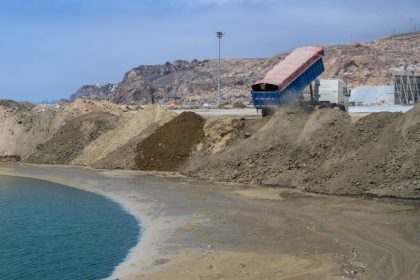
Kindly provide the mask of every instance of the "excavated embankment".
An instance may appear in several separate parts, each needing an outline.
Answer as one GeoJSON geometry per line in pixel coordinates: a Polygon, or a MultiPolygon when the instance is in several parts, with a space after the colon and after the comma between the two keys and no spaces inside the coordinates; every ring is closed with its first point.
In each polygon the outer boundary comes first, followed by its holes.
{"type": "Polygon", "coordinates": [[[420,104],[406,114],[396,113],[376,113],[363,118],[353,124],[348,114],[334,109],[322,109],[311,114],[295,108],[283,109],[274,116],[269,121],[250,137],[234,144],[214,155],[196,158],[183,171],[186,175],[212,180],[268,185],[301,187],[313,192],[346,195],[367,195],[412,198],[420,198],[420,104]]]}

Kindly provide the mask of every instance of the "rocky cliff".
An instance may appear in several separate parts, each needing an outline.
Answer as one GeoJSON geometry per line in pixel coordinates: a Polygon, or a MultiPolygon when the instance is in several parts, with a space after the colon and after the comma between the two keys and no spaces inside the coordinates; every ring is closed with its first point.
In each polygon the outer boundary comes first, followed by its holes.
{"type": "MultiPolygon", "coordinates": [[[[116,85],[98,86],[83,86],[76,94],[72,95],[72,99],[78,98],[93,99],[108,99],[116,103],[127,104],[145,104],[153,102],[164,104],[180,104],[199,105],[216,99],[216,84],[217,60],[193,60],[168,62],[161,65],[144,65],[134,68],[125,74],[123,80],[116,85]]],[[[345,80],[350,88],[362,85],[379,85],[392,83],[392,74],[394,70],[409,65],[414,65],[420,68],[420,31],[382,38],[371,42],[355,43],[347,45],[324,46],[326,71],[323,75],[324,78],[337,78],[345,80]]],[[[267,59],[223,59],[222,64],[222,102],[231,103],[237,101],[250,102],[249,86],[288,54],[284,53],[267,59]]]]}

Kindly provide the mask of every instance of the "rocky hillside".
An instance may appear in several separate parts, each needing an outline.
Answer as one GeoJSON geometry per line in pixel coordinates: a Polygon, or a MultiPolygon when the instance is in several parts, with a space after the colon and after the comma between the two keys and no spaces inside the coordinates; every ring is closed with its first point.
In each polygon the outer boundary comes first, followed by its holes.
{"type": "Polygon", "coordinates": [[[74,101],[77,99],[81,99],[102,100],[108,100],[110,95],[115,89],[116,85],[111,83],[107,83],[105,84],[91,85],[87,85],[83,86],[77,90],[78,91],[70,96],[70,101],[74,101]]]}
{"type": "Polygon", "coordinates": [[[420,32],[409,33],[388,37],[374,41],[365,43],[355,43],[350,45],[330,46],[326,46],[325,51],[326,71],[323,76],[330,78],[339,78],[344,80],[352,88],[362,85],[380,85],[392,83],[392,74],[394,70],[400,70],[407,66],[414,66],[419,72],[420,68],[420,32]]]}
{"type": "MultiPolygon", "coordinates": [[[[116,103],[127,104],[145,104],[154,102],[164,104],[180,104],[199,105],[215,99],[216,85],[217,60],[194,60],[190,61],[177,61],[160,65],[144,65],[134,68],[125,74],[123,80],[116,85],[98,86],[84,86],[71,96],[73,100],[77,98],[94,99],[108,99],[116,103]]],[[[408,65],[420,66],[420,32],[416,32],[387,37],[370,42],[356,43],[348,45],[325,46],[325,61],[326,71],[322,77],[329,78],[339,78],[345,80],[351,88],[362,85],[379,85],[392,83],[392,71],[408,65]]],[[[267,59],[225,59],[222,63],[222,100],[227,103],[232,103],[236,101],[249,102],[249,90],[252,83],[288,54],[284,53],[267,59]]]]}

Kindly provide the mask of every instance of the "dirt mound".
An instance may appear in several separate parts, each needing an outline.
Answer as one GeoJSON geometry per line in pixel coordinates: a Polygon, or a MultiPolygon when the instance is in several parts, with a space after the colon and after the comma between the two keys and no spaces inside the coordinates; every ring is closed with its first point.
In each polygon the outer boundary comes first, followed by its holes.
{"type": "MultiPolygon", "coordinates": [[[[252,127],[257,123],[262,123],[263,119],[254,120],[224,119],[207,119],[203,128],[204,130],[204,138],[202,142],[197,145],[197,149],[195,152],[197,158],[199,154],[208,155],[212,155],[221,151],[227,146],[246,137],[245,134],[249,135],[253,132],[252,127]]],[[[137,151],[137,145],[147,137],[154,133],[156,129],[162,125],[161,123],[154,123],[135,137],[103,159],[91,165],[96,168],[121,169],[135,169],[135,159],[137,151]]]]}
{"type": "Polygon", "coordinates": [[[306,112],[293,108],[287,108],[281,110],[255,133],[246,139],[226,148],[223,152],[210,157],[205,157],[201,159],[195,159],[198,161],[186,168],[185,172],[190,175],[201,177],[212,180],[227,181],[232,181],[244,183],[262,183],[265,174],[272,172],[277,174],[282,167],[278,165],[283,159],[282,155],[287,153],[294,139],[298,137],[299,132],[303,127],[308,116],[306,112]]]}
{"type": "Polygon", "coordinates": [[[37,146],[36,151],[28,158],[27,162],[51,164],[68,164],[75,158],[82,153],[84,147],[104,133],[115,128],[118,122],[118,117],[112,114],[103,112],[94,112],[70,120],[57,131],[53,136],[53,137],[44,143],[37,146]]]}
{"type": "Polygon", "coordinates": [[[239,136],[241,130],[243,130],[246,124],[246,120],[244,119],[241,120],[237,119],[207,119],[204,128],[205,136],[203,144],[199,149],[210,154],[214,154],[219,152],[227,146],[239,136]]]}
{"type": "Polygon", "coordinates": [[[56,113],[49,110],[45,112],[40,112],[32,110],[23,109],[17,106],[9,107],[0,105],[0,155],[6,158],[13,157],[25,159],[30,154],[31,154],[37,145],[47,140],[58,128],[54,117],[56,113]]]}
{"type": "Polygon", "coordinates": [[[126,106],[117,105],[104,101],[97,101],[79,100],[73,103],[63,103],[51,105],[34,105],[26,103],[19,103],[12,101],[4,101],[0,102],[0,156],[16,156],[24,161],[34,152],[37,145],[44,143],[50,139],[65,123],[75,118],[94,112],[106,112],[118,115],[122,115],[130,113],[126,106]]]}
{"type": "Polygon", "coordinates": [[[104,169],[117,169],[136,170],[136,164],[137,148],[138,144],[142,142],[146,138],[153,134],[161,125],[161,123],[153,123],[136,136],[130,140],[122,146],[109,154],[105,157],[93,163],[91,166],[95,168],[104,169]]]}
{"type": "Polygon", "coordinates": [[[164,171],[177,170],[186,160],[190,158],[193,150],[204,138],[204,133],[203,128],[205,121],[201,116],[191,112],[184,112],[158,129],[151,135],[138,144],[137,148],[136,169],[145,170],[157,170],[164,171]]]}
{"type": "Polygon", "coordinates": [[[418,167],[420,163],[420,104],[406,114],[396,113],[376,113],[363,118],[353,124],[348,114],[334,109],[322,109],[311,114],[295,109],[284,109],[274,116],[256,133],[249,138],[227,147],[222,153],[194,160],[184,171],[188,175],[215,180],[257,184],[295,186],[314,192],[349,195],[370,195],[402,197],[420,197],[420,176],[418,167]]]}
{"type": "MultiPolygon", "coordinates": [[[[147,129],[151,126],[155,128],[160,126],[174,118],[177,114],[169,110],[165,109],[158,105],[149,105],[140,111],[134,112],[134,114],[127,115],[121,118],[118,126],[114,129],[102,134],[96,139],[90,143],[84,148],[82,153],[71,163],[74,164],[92,166],[100,166],[96,162],[103,161],[100,165],[103,168],[110,168],[103,163],[108,162],[115,168],[114,162],[122,159],[126,160],[125,156],[131,156],[127,154],[119,152],[113,154],[109,159],[102,161],[104,159],[113,152],[118,150],[135,138],[134,143],[138,144],[145,137],[143,131],[147,129]]],[[[131,161],[134,163],[134,156],[131,161]]]]}

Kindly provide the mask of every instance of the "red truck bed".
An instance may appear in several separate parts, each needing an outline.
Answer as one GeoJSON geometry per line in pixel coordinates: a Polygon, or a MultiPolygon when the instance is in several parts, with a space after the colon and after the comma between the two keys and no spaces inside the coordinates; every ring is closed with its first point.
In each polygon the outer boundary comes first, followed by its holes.
{"type": "Polygon", "coordinates": [[[281,91],[284,89],[310,67],[320,58],[324,55],[323,48],[321,47],[304,47],[300,48],[297,48],[271,70],[264,75],[261,79],[254,83],[253,87],[262,84],[268,84],[278,86],[278,90],[281,91]]]}

